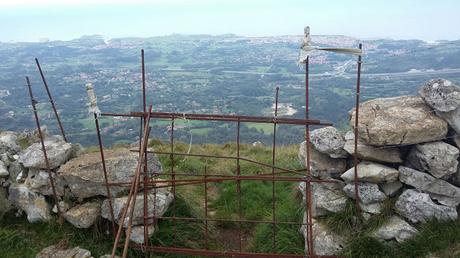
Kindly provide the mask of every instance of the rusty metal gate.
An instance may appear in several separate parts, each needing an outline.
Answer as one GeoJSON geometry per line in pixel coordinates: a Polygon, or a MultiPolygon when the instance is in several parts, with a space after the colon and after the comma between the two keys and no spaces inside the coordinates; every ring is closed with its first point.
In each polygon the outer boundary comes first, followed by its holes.
{"type": "MultiPolygon", "coordinates": [[[[147,253],[164,253],[181,254],[193,256],[230,257],[328,257],[315,255],[312,214],[312,190],[311,183],[337,183],[332,180],[322,180],[312,177],[310,170],[310,126],[328,126],[332,124],[309,118],[309,55],[305,61],[305,119],[299,119],[278,117],[278,94],[279,88],[276,89],[275,105],[275,113],[272,117],[233,115],[197,114],[158,112],[154,112],[151,104],[147,109],[146,96],[146,82],[144,60],[144,50],[141,50],[141,58],[142,86],[141,84],[143,110],[139,112],[121,113],[106,113],[94,114],[106,189],[109,202],[114,240],[112,254],[113,258],[119,248],[123,248],[122,256],[127,257],[128,248],[138,249],[147,253]],[[141,124],[139,146],[139,150],[132,150],[139,153],[138,164],[131,183],[109,181],[106,168],[102,138],[99,123],[99,117],[129,117],[141,119],[141,124]],[[236,146],[236,156],[220,156],[203,153],[175,152],[175,138],[174,134],[175,120],[183,118],[190,120],[199,120],[232,123],[236,124],[235,140],[236,146]],[[263,253],[249,252],[243,249],[241,223],[266,224],[272,225],[272,233],[267,241],[271,241],[274,247],[277,240],[277,225],[285,224],[303,226],[307,228],[305,240],[306,254],[272,253],[263,253]],[[150,190],[156,195],[156,189],[165,188],[171,189],[173,196],[176,197],[176,188],[184,185],[204,185],[204,217],[184,217],[176,216],[175,207],[175,201],[171,205],[173,216],[155,216],[155,210],[152,217],[148,213],[148,207],[155,204],[149,203],[147,196],[150,190]],[[149,225],[153,225],[162,220],[171,220],[173,225],[173,238],[176,239],[176,221],[186,221],[203,223],[206,248],[202,249],[185,248],[177,247],[175,242],[173,246],[162,246],[152,245],[149,239],[149,225]],[[306,154],[306,169],[294,170],[277,166],[275,162],[276,144],[276,130],[278,125],[286,125],[305,126],[306,154]],[[247,122],[269,124],[273,125],[272,154],[272,161],[270,164],[240,156],[240,129],[242,124],[247,122]],[[254,220],[242,219],[241,200],[245,193],[240,190],[242,181],[272,182],[272,213],[271,220],[254,220]],[[304,190],[306,213],[306,221],[301,222],[291,221],[280,221],[276,216],[277,205],[276,201],[275,182],[304,182],[306,186],[304,190]],[[208,217],[208,183],[219,183],[228,181],[236,182],[236,196],[239,210],[237,219],[217,219],[208,217]],[[231,175],[214,174],[206,169],[197,174],[179,173],[175,171],[174,156],[199,157],[233,160],[236,164],[236,171],[231,175]],[[239,225],[238,236],[239,241],[238,250],[214,250],[208,246],[208,222],[230,222],[239,225]],[[171,130],[169,144],[170,151],[165,152],[147,150],[147,145],[151,129],[150,124],[154,119],[169,120],[171,130]],[[143,192],[143,208],[144,244],[135,244],[130,241],[134,208],[139,191],[143,192]],[[129,193],[118,224],[127,221],[126,233],[123,226],[118,226],[114,214],[110,187],[122,185],[129,188],[129,193]],[[162,179],[156,175],[150,176],[148,172],[147,156],[149,152],[159,155],[167,155],[171,160],[170,172],[162,172],[162,179]],[[254,175],[246,175],[239,165],[241,161],[253,163],[266,168],[270,172],[254,175]],[[122,234],[126,235],[122,241],[122,234]]],[[[354,167],[356,207],[359,211],[359,204],[357,168],[358,160],[357,156],[358,122],[361,66],[361,55],[359,53],[357,62],[356,98],[354,167]]],[[[33,96],[29,80],[26,76],[32,104],[45,158],[47,159],[46,151],[35,106],[36,101],[33,96]]],[[[65,134],[63,129],[45,78],[37,60],[36,60],[44,85],[46,89],[64,139],[65,134]]],[[[58,198],[54,190],[54,180],[48,165],[49,178],[56,202],[58,198]]],[[[361,53],[361,44],[358,49],[361,53]]]]}

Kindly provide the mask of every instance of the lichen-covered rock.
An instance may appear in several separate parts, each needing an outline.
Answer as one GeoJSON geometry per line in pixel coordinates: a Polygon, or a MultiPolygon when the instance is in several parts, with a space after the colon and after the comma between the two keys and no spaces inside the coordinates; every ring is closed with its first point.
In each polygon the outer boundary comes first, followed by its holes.
{"type": "Polygon", "coordinates": [[[362,211],[371,214],[380,214],[383,208],[383,203],[381,202],[372,203],[368,204],[364,204],[361,202],[360,201],[359,205],[362,211]]]}
{"type": "Polygon", "coordinates": [[[395,209],[397,213],[414,223],[421,222],[425,222],[431,219],[435,218],[442,221],[451,220],[456,220],[458,215],[455,208],[435,204],[430,198],[429,194],[418,192],[412,189],[408,189],[401,194],[395,204],[395,209]]]}
{"type": "MultiPolygon", "coordinates": [[[[53,136],[45,139],[44,143],[50,167],[51,170],[58,167],[64,163],[71,157],[73,148],[71,144],[64,141],[61,137],[57,136],[53,136]]],[[[43,153],[41,143],[34,143],[26,149],[19,154],[19,161],[27,168],[47,169],[46,162],[43,153]]]]}
{"type": "MultiPolygon", "coordinates": [[[[393,147],[385,146],[384,148],[380,147],[376,147],[369,145],[365,144],[361,139],[358,139],[357,148],[358,158],[365,160],[381,162],[394,163],[402,163],[401,153],[398,147],[393,147]]],[[[346,133],[345,138],[346,141],[343,147],[344,150],[351,155],[354,155],[355,150],[354,133],[350,131],[346,133]]]]}
{"type": "Polygon", "coordinates": [[[4,162],[0,160],[0,178],[4,177],[8,177],[9,175],[9,171],[8,173],[7,167],[4,162]]]}
{"type": "MultiPolygon", "coordinates": [[[[332,158],[325,154],[319,152],[312,146],[310,146],[310,153],[311,151],[310,160],[310,164],[311,174],[316,177],[323,178],[321,179],[330,178],[336,178],[340,176],[346,169],[346,159],[338,159],[332,158]]],[[[306,143],[305,141],[300,145],[299,152],[299,157],[300,163],[304,166],[306,166],[306,143]]]]}
{"type": "Polygon", "coordinates": [[[458,162],[457,160],[459,156],[459,151],[456,147],[441,141],[437,141],[439,142],[434,142],[419,144],[413,147],[410,152],[407,158],[407,161],[409,165],[421,171],[427,172],[431,174],[437,178],[444,178],[449,176],[457,172],[458,162]]]}
{"type": "Polygon", "coordinates": [[[57,245],[53,245],[45,248],[37,254],[35,258],[93,258],[90,251],[83,249],[79,247],[69,248],[62,248],[57,245]]]}
{"type": "MultiPolygon", "coordinates": [[[[362,183],[362,182],[358,184],[358,190],[359,198],[360,202],[366,205],[368,204],[380,202],[384,201],[387,198],[384,193],[380,191],[378,186],[377,184],[367,183],[362,183]]],[[[355,192],[355,185],[353,184],[347,184],[343,189],[347,196],[353,199],[356,199],[355,192]]]]}
{"type": "Polygon", "coordinates": [[[51,218],[49,205],[43,196],[39,194],[32,191],[23,184],[12,184],[9,188],[9,200],[18,208],[22,210],[27,214],[27,218],[29,222],[47,221],[51,218]]]}
{"type": "Polygon", "coordinates": [[[347,154],[343,148],[345,141],[343,135],[335,128],[331,126],[327,126],[329,127],[325,127],[313,130],[310,134],[310,140],[315,149],[320,152],[328,155],[333,158],[346,158],[347,154]]]}
{"type": "Polygon", "coordinates": [[[390,219],[374,232],[374,237],[384,240],[390,240],[394,239],[398,242],[402,242],[410,238],[419,232],[419,231],[404,220],[397,216],[392,216],[390,219]]]}
{"type": "Polygon", "coordinates": [[[437,115],[445,119],[454,130],[458,133],[460,133],[460,87],[447,80],[443,79],[432,79],[424,84],[420,89],[419,92],[424,101],[431,107],[435,110],[437,115]]]}
{"type": "MultiPolygon", "coordinates": [[[[316,255],[338,255],[342,251],[345,246],[346,240],[343,236],[338,235],[331,230],[325,225],[321,222],[313,219],[312,233],[313,237],[313,248],[316,255]]],[[[301,234],[306,238],[307,234],[307,226],[303,225],[300,230],[301,234]]],[[[309,247],[305,246],[306,253],[308,253],[308,248],[309,247]]],[[[306,221],[306,217],[304,214],[304,224],[306,221]]]]}
{"type": "MultiPolygon", "coordinates": [[[[45,195],[53,195],[53,192],[49,178],[49,173],[44,170],[33,169],[29,169],[28,175],[24,183],[28,188],[35,192],[45,195]]],[[[56,194],[60,196],[64,196],[65,190],[65,183],[62,177],[57,177],[55,172],[51,172],[52,177],[54,181],[55,191],[56,189],[56,194]]]]}
{"type": "MultiPolygon", "coordinates": [[[[147,196],[148,202],[148,211],[147,213],[149,217],[158,216],[162,216],[166,211],[172,201],[173,201],[174,197],[170,192],[163,188],[157,190],[156,197],[152,190],[147,196]],[[155,202],[155,206],[153,205],[155,202]]],[[[144,216],[143,207],[144,193],[138,193],[136,197],[136,203],[134,207],[134,211],[132,221],[132,225],[140,225],[144,222],[143,218],[144,216]]],[[[115,219],[117,224],[119,224],[122,216],[122,212],[127,202],[128,197],[126,195],[125,197],[115,198],[113,199],[112,204],[115,219]]],[[[102,205],[102,217],[107,219],[112,220],[109,207],[109,202],[106,198],[102,205]]],[[[129,219],[127,215],[122,226],[126,227],[129,219]]],[[[153,219],[149,219],[147,223],[153,223],[153,219]]]]}
{"type": "Polygon", "coordinates": [[[441,179],[438,179],[426,173],[421,172],[404,166],[399,166],[400,176],[400,181],[417,189],[427,193],[434,199],[438,200],[438,202],[444,205],[453,207],[457,206],[460,202],[460,188],[456,187],[445,181],[441,179]]]}
{"type": "Polygon", "coordinates": [[[386,196],[390,197],[394,197],[399,190],[403,187],[403,184],[399,181],[395,181],[393,182],[385,183],[381,185],[381,189],[385,194],[386,196]]]}
{"type": "MultiPolygon", "coordinates": [[[[100,153],[96,152],[82,155],[72,159],[60,167],[58,171],[59,176],[63,178],[70,189],[71,193],[75,196],[81,198],[86,198],[94,196],[108,196],[104,184],[104,175],[100,153]]],[[[138,154],[127,149],[117,149],[113,150],[107,150],[104,152],[108,181],[114,182],[131,183],[138,163],[138,154]]],[[[154,154],[148,153],[148,170],[151,175],[154,173],[161,173],[161,165],[157,157],[154,154]]],[[[110,186],[111,195],[115,196],[119,193],[129,188],[129,186],[110,186]]]]}
{"type": "MultiPolygon", "coordinates": [[[[405,144],[414,144],[432,141],[440,139],[446,136],[448,129],[447,123],[433,113],[430,107],[426,105],[420,97],[410,96],[399,96],[401,97],[384,98],[380,98],[367,101],[360,105],[359,121],[358,128],[359,136],[366,144],[379,146],[405,144]]],[[[355,113],[353,109],[350,113],[351,118],[350,123],[353,128],[354,126],[355,113]]]]}
{"type": "MultiPolygon", "coordinates": [[[[142,225],[140,226],[136,226],[132,227],[131,235],[130,236],[130,240],[138,244],[143,244],[144,242],[144,226],[142,225]]],[[[149,237],[152,236],[155,231],[155,229],[154,225],[149,225],[148,228],[148,235],[149,237]]]]}
{"type": "Polygon", "coordinates": [[[0,154],[4,153],[8,153],[12,155],[17,153],[20,151],[20,147],[18,141],[18,137],[17,133],[9,131],[3,131],[5,132],[0,132],[0,154]]]}
{"type": "MultiPolygon", "coordinates": [[[[333,180],[337,183],[311,183],[312,189],[312,208],[313,216],[316,217],[325,215],[330,212],[335,213],[345,210],[348,198],[341,189],[345,186],[343,182],[338,180],[333,180]]],[[[301,183],[299,187],[305,201],[305,183],[301,183]]]]}
{"type": "MultiPolygon", "coordinates": [[[[358,169],[358,180],[362,181],[374,183],[380,183],[393,182],[397,180],[399,173],[396,169],[380,164],[372,162],[366,161],[360,162],[357,167],[358,169]]],[[[353,182],[355,178],[354,167],[352,167],[340,176],[345,182],[353,182]]]]}
{"type": "Polygon", "coordinates": [[[88,228],[92,226],[97,220],[101,213],[101,204],[96,202],[88,202],[81,205],[76,206],[70,209],[63,214],[63,216],[69,223],[78,228],[88,228]]]}

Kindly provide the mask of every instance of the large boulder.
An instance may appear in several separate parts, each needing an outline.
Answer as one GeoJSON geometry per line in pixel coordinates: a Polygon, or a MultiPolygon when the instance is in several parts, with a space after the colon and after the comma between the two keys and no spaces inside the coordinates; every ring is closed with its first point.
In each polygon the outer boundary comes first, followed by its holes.
{"type": "Polygon", "coordinates": [[[18,137],[17,133],[9,131],[3,131],[5,132],[0,132],[0,154],[4,153],[8,153],[12,155],[18,153],[20,150],[19,142],[18,141],[18,137]]]}
{"type": "MultiPolygon", "coordinates": [[[[381,202],[385,200],[387,198],[385,194],[379,190],[379,188],[377,184],[367,183],[359,183],[358,186],[358,193],[360,202],[365,205],[368,204],[381,202]]],[[[347,196],[353,199],[356,199],[355,192],[355,185],[353,184],[347,184],[343,189],[347,196]]]]}
{"type": "MultiPolygon", "coordinates": [[[[325,179],[326,178],[336,178],[342,174],[346,169],[346,159],[339,159],[331,158],[329,155],[321,153],[312,146],[310,146],[310,169],[313,176],[325,179]]],[[[299,150],[299,157],[300,163],[304,166],[306,166],[306,143],[305,141],[301,143],[299,150]]]]}
{"type": "Polygon", "coordinates": [[[398,242],[402,242],[410,238],[416,234],[419,231],[404,220],[397,216],[392,216],[389,220],[380,227],[374,232],[374,237],[384,240],[390,240],[394,239],[398,242]]]}
{"type": "Polygon", "coordinates": [[[58,245],[53,245],[43,249],[37,254],[35,258],[93,258],[90,251],[83,249],[79,247],[69,248],[65,248],[61,247],[58,245]]]}
{"type": "MultiPolygon", "coordinates": [[[[29,189],[35,192],[45,195],[54,195],[50,180],[48,171],[44,170],[36,169],[29,169],[28,175],[24,183],[29,189]]],[[[55,190],[58,196],[64,196],[65,192],[65,182],[62,177],[56,176],[56,172],[51,172],[52,177],[54,181],[55,190]]]]}
{"type": "Polygon", "coordinates": [[[460,87],[447,80],[443,79],[432,79],[424,84],[420,89],[419,92],[424,101],[431,107],[435,110],[437,115],[445,119],[454,130],[458,133],[460,133],[460,87]]]}
{"type": "MultiPolygon", "coordinates": [[[[342,251],[346,243],[346,239],[342,236],[337,234],[331,230],[325,225],[321,221],[313,220],[312,230],[313,242],[313,249],[316,255],[322,255],[326,256],[337,255],[342,251]]],[[[301,234],[306,238],[307,236],[308,226],[303,225],[300,230],[301,234]]],[[[305,246],[306,253],[308,253],[308,248],[309,247],[305,246]]],[[[304,214],[304,223],[306,223],[306,217],[304,214]]]]}
{"type": "MultiPolygon", "coordinates": [[[[49,163],[50,169],[53,169],[58,167],[67,161],[71,157],[73,150],[72,145],[64,141],[61,137],[57,136],[53,136],[45,139],[44,143],[49,163]]],[[[19,157],[19,161],[27,168],[47,169],[46,162],[43,153],[41,143],[34,143],[26,149],[20,153],[19,157]]]]}
{"type": "Polygon", "coordinates": [[[329,127],[325,127],[313,130],[310,135],[310,140],[315,149],[320,152],[328,155],[333,158],[346,158],[347,154],[343,148],[345,141],[343,135],[335,128],[331,126],[327,126],[329,127]]]}
{"type": "Polygon", "coordinates": [[[458,162],[457,160],[459,156],[459,151],[456,147],[441,141],[437,141],[439,142],[434,142],[419,144],[413,147],[410,152],[407,158],[408,164],[413,167],[421,171],[428,172],[434,176],[438,178],[445,178],[457,172],[458,162]]]}
{"type": "Polygon", "coordinates": [[[449,220],[456,220],[458,215],[456,209],[454,208],[436,204],[431,200],[429,195],[425,193],[421,193],[417,191],[412,189],[408,189],[401,194],[395,204],[395,209],[397,213],[414,223],[421,222],[427,222],[427,221],[435,218],[436,219],[444,221],[449,220]]]}
{"type": "MultiPolygon", "coordinates": [[[[316,217],[325,215],[328,213],[336,213],[345,210],[348,198],[341,189],[345,186],[343,182],[339,180],[335,180],[335,183],[317,183],[313,182],[311,183],[312,189],[312,208],[313,216],[316,217]]],[[[302,182],[299,187],[305,201],[305,184],[306,183],[302,182]]]]}
{"type": "MultiPolygon", "coordinates": [[[[369,145],[365,144],[361,139],[358,139],[357,144],[357,153],[358,158],[365,160],[381,162],[394,163],[402,163],[401,153],[398,147],[384,146],[386,147],[376,147],[369,145]]],[[[345,134],[345,139],[346,141],[343,147],[344,150],[351,155],[354,155],[355,151],[354,133],[350,131],[345,134]]]]}
{"type": "MultiPolygon", "coordinates": [[[[364,102],[360,106],[358,130],[359,137],[367,144],[379,146],[389,145],[412,144],[437,140],[446,136],[448,129],[447,123],[433,113],[430,107],[426,105],[420,97],[410,96],[399,96],[401,97],[383,98],[375,99],[364,102]]],[[[354,128],[355,110],[350,111],[351,118],[350,123],[354,128]]]]}
{"type": "MultiPolygon", "coordinates": [[[[399,173],[396,169],[380,164],[372,162],[366,161],[360,162],[357,167],[358,169],[358,177],[359,181],[363,181],[373,183],[384,183],[397,181],[399,173]]],[[[355,178],[354,167],[352,167],[340,176],[345,182],[353,182],[355,178]]]]}
{"type": "MultiPolygon", "coordinates": [[[[157,216],[162,216],[166,211],[172,201],[173,201],[174,197],[170,192],[162,188],[158,189],[156,195],[155,195],[153,191],[149,192],[147,196],[148,204],[148,211],[147,213],[149,217],[157,216]],[[155,206],[153,205],[155,202],[155,206]]],[[[136,202],[134,207],[134,211],[132,221],[132,225],[139,225],[143,224],[144,213],[143,206],[144,194],[139,192],[136,196],[136,202]]],[[[125,197],[115,198],[112,201],[112,205],[115,219],[117,224],[120,224],[121,219],[123,210],[126,205],[128,197],[126,195],[125,197]]],[[[102,205],[102,217],[107,219],[112,220],[110,212],[109,204],[109,200],[105,199],[102,205]]],[[[127,215],[122,226],[127,227],[128,221],[129,219],[127,215]]],[[[153,219],[149,219],[147,223],[153,223],[153,219]]]]}
{"type": "Polygon", "coordinates": [[[18,208],[22,210],[27,214],[27,218],[29,222],[47,221],[47,220],[51,219],[50,210],[49,204],[48,204],[43,196],[30,190],[26,185],[22,184],[12,184],[9,188],[9,200],[18,208]]]}
{"type": "Polygon", "coordinates": [[[407,167],[401,166],[399,167],[400,175],[400,181],[417,189],[429,194],[434,199],[438,200],[438,202],[444,205],[453,207],[457,206],[460,202],[460,188],[456,187],[445,181],[441,179],[438,179],[426,173],[421,172],[407,167]]]}
{"type": "MultiPolygon", "coordinates": [[[[82,155],[72,159],[60,167],[58,171],[59,176],[63,178],[70,189],[71,193],[75,196],[81,198],[86,198],[94,196],[108,196],[104,184],[104,175],[100,153],[95,152],[82,155]]],[[[138,162],[138,154],[127,149],[115,149],[104,151],[108,181],[113,182],[130,183],[133,179],[138,162]]],[[[149,174],[157,173],[161,173],[161,165],[157,157],[149,152],[147,161],[149,174]]],[[[115,196],[129,188],[128,184],[123,186],[110,186],[111,195],[115,196]]]]}
{"type": "Polygon", "coordinates": [[[70,209],[63,214],[63,216],[69,223],[78,228],[88,228],[95,224],[101,213],[101,204],[96,202],[89,202],[79,205],[70,209]]]}

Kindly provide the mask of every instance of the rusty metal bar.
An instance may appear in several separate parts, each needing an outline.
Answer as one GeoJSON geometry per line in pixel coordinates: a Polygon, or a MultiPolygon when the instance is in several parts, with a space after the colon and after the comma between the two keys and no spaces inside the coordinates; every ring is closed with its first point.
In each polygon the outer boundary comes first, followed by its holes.
{"type": "Polygon", "coordinates": [[[209,236],[207,235],[209,234],[208,229],[208,194],[207,189],[208,191],[207,178],[207,166],[205,166],[204,169],[204,192],[205,198],[204,202],[205,212],[205,220],[204,218],[205,226],[205,248],[207,249],[209,248],[208,241],[209,236]]]}
{"type": "MultiPolygon", "coordinates": [[[[240,165],[240,131],[241,123],[239,120],[237,123],[237,140],[236,138],[237,146],[237,160],[236,158],[237,164],[237,171],[236,169],[237,175],[237,181],[236,179],[237,187],[238,207],[238,216],[241,221],[242,218],[242,209],[241,182],[240,178],[241,174],[240,165]]],[[[238,226],[239,251],[241,252],[242,250],[242,226],[241,222],[240,222],[238,226]]]]}
{"type": "MultiPolygon", "coordinates": [[[[307,229],[308,227],[307,233],[305,238],[307,243],[308,251],[308,256],[314,256],[313,244],[312,223],[312,208],[311,183],[310,178],[311,180],[311,170],[310,157],[311,153],[310,148],[310,128],[308,123],[305,128],[306,154],[307,180],[308,178],[309,180],[305,182],[305,188],[306,210],[306,215],[308,224],[307,229]]],[[[309,118],[309,55],[306,60],[305,67],[305,119],[308,120],[309,118]]]]}
{"type": "MultiPolygon", "coordinates": [[[[257,220],[235,219],[230,219],[206,218],[184,217],[159,216],[157,216],[156,219],[171,220],[192,221],[202,221],[204,222],[206,220],[216,222],[234,222],[243,223],[262,224],[272,224],[272,220],[257,220]]],[[[294,225],[308,225],[308,223],[304,223],[288,221],[277,221],[277,224],[294,225]]],[[[153,218],[152,216],[148,216],[150,217],[146,217],[149,219],[153,218]]]]}
{"type": "MultiPolygon", "coordinates": [[[[174,155],[174,131],[175,119],[174,116],[171,120],[171,126],[170,145],[170,149],[171,155],[170,153],[171,167],[171,171],[172,189],[173,195],[175,200],[176,200],[177,199],[176,192],[176,178],[174,166],[175,166],[174,155]]],[[[177,228],[176,221],[173,221],[173,246],[176,247],[177,232],[177,228]]],[[[175,218],[176,214],[176,201],[172,203],[173,215],[175,218]]]]}
{"type": "MultiPolygon", "coordinates": [[[[355,117],[354,140],[354,152],[353,156],[354,170],[354,175],[355,197],[355,204],[357,211],[361,211],[360,204],[359,206],[360,201],[359,190],[358,167],[357,167],[359,163],[358,158],[358,135],[359,115],[360,93],[360,83],[361,73],[362,57],[363,56],[359,55],[357,65],[357,75],[356,88],[356,92],[355,101],[356,99],[355,108],[355,117]]],[[[362,50],[362,45],[360,42],[359,47],[359,49],[362,50]]]]}
{"type": "MultiPolygon", "coordinates": [[[[276,188],[276,182],[273,179],[272,183],[272,227],[273,225],[272,232],[272,248],[274,252],[276,249],[276,198],[275,194],[276,188]]],[[[274,179],[275,177],[276,149],[276,133],[277,125],[275,122],[273,125],[272,153],[272,178],[274,179]]],[[[275,104],[274,117],[276,118],[278,114],[278,109],[279,91],[279,87],[276,87],[275,100],[275,104]]]]}
{"type": "Polygon", "coordinates": [[[59,128],[63,137],[64,141],[68,142],[66,137],[65,132],[63,127],[53,99],[46,80],[44,74],[42,70],[39,62],[37,58],[35,58],[36,64],[38,68],[40,75],[44,85],[50,102],[55,115],[56,119],[58,123],[59,128]]]}
{"type": "Polygon", "coordinates": [[[106,189],[109,206],[110,215],[112,220],[112,227],[113,233],[115,233],[117,229],[115,221],[114,211],[113,208],[112,197],[109,185],[108,184],[108,177],[106,165],[105,160],[104,152],[101,134],[100,131],[100,127],[97,115],[95,112],[94,117],[96,128],[99,147],[101,159],[103,171],[104,180],[106,189]]]}
{"type": "MultiPolygon", "coordinates": [[[[144,156],[143,152],[145,148],[141,146],[141,152],[139,156],[139,160],[134,177],[132,181],[125,207],[123,208],[121,220],[121,226],[119,226],[117,232],[112,250],[111,257],[111,258],[115,258],[116,249],[123,230],[124,222],[130,205],[132,197],[136,198],[136,194],[135,189],[137,184],[138,185],[140,169],[142,165],[142,160],[144,156]]],[[[141,145],[145,144],[145,138],[148,138],[149,129],[148,128],[148,124],[147,122],[144,126],[144,134],[142,138],[143,140],[141,145]]],[[[150,115],[147,116],[147,120],[149,123],[150,119],[150,115]]],[[[126,236],[127,239],[129,244],[129,236],[126,236]]],[[[126,241],[125,243],[125,247],[126,247],[126,241]]]]}
{"type": "MultiPolygon", "coordinates": [[[[230,115],[201,114],[172,113],[156,112],[152,112],[151,117],[153,118],[166,119],[179,118],[183,118],[189,120],[199,120],[214,121],[237,122],[239,118],[241,122],[266,123],[288,124],[293,125],[305,125],[307,124],[321,126],[331,126],[334,124],[326,122],[322,122],[319,120],[308,120],[289,118],[278,118],[259,116],[252,116],[230,115]]],[[[117,113],[109,113],[101,113],[101,116],[109,116],[132,117],[142,117],[146,115],[144,112],[117,113]]]]}
{"type": "Polygon", "coordinates": [[[41,129],[38,114],[36,107],[36,103],[39,103],[34,99],[33,92],[31,86],[31,84],[28,76],[25,76],[28,89],[32,107],[40,140],[41,145],[43,154],[44,155],[45,163],[48,175],[56,205],[58,213],[61,218],[62,214],[59,204],[59,200],[56,191],[55,184],[53,176],[53,172],[51,170],[45,144],[44,142],[44,138],[41,129]]]}

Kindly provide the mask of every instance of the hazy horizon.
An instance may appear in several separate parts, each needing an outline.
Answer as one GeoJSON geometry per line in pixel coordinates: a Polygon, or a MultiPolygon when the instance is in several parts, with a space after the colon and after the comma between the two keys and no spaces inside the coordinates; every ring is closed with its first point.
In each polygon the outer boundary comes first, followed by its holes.
{"type": "Polygon", "coordinates": [[[407,0],[399,1],[379,0],[370,2],[362,0],[352,1],[331,0],[326,2],[294,0],[277,1],[261,0],[246,1],[240,0],[128,0],[70,0],[66,1],[50,0],[20,0],[12,1],[0,0],[0,41],[5,42],[36,42],[43,38],[54,40],[68,40],[78,38],[83,35],[102,35],[106,38],[135,37],[149,37],[182,34],[190,35],[203,34],[215,35],[230,34],[253,37],[262,36],[301,35],[305,25],[309,25],[313,35],[343,35],[361,39],[376,38],[407,39],[418,39],[427,41],[460,39],[460,31],[455,29],[455,24],[460,24],[460,16],[456,14],[460,7],[460,2],[453,0],[427,1],[407,0]]]}

